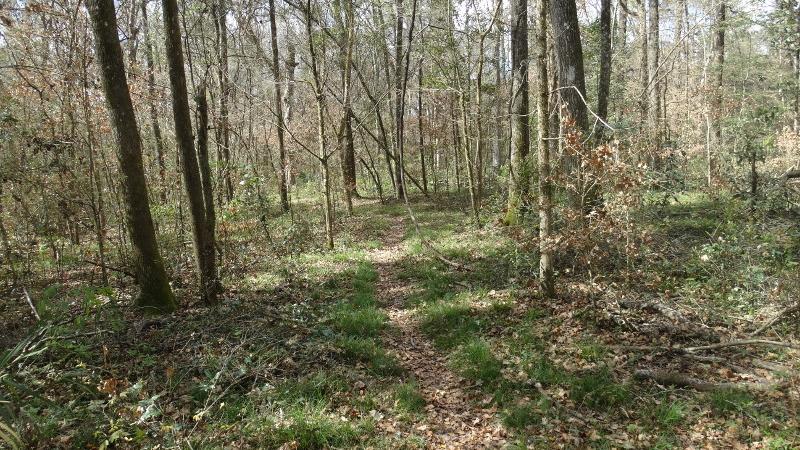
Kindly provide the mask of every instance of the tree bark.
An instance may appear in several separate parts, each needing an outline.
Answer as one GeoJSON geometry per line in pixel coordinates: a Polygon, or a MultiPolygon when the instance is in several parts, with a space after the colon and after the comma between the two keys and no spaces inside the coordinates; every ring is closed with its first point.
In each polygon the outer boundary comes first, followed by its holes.
{"type": "Polygon", "coordinates": [[[148,0],[142,0],[141,4],[144,41],[145,59],[147,75],[148,107],[155,145],[160,184],[159,189],[161,202],[166,204],[167,198],[167,190],[166,171],[165,152],[161,130],[159,123],[156,105],[157,94],[155,80],[155,67],[153,54],[152,43],[149,31],[147,8],[148,0]]]}
{"type": "MultiPolygon", "coordinates": [[[[612,65],[612,56],[611,45],[612,41],[611,18],[611,0],[601,0],[600,25],[600,69],[598,80],[598,89],[597,114],[602,120],[607,121],[612,65]]],[[[599,133],[602,134],[605,128],[601,126],[599,133]]]]}
{"type": "Polygon", "coordinates": [[[217,46],[218,58],[218,76],[220,89],[219,106],[219,135],[221,139],[218,143],[219,149],[218,153],[222,155],[222,175],[224,179],[225,197],[227,201],[232,201],[234,192],[231,176],[230,130],[228,104],[230,89],[227,34],[228,34],[226,18],[227,14],[227,8],[225,0],[218,0],[212,5],[218,36],[217,46]]]}
{"type": "Polygon", "coordinates": [[[282,79],[279,58],[277,33],[275,4],[274,0],[269,0],[269,15],[271,38],[271,51],[272,63],[271,67],[275,84],[275,115],[278,122],[277,130],[278,146],[280,164],[279,187],[279,194],[282,212],[287,212],[289,209],[288,186],[289,181],[287,173],[288,165],[284,131],[286,124],[283,107],[285,99],[282,94],[282,79]]]}
{"type": "MultiPolygon", "coordinates": [[[[549,101],[547,53],[547,28],[548,0],[539,0],[538,20],[537,53],[538,84],[537,89],[538,162],[539,172],[539,215],[540,287],[545,297],[552,298],[555,293],[553,264],[550,243],[552,216],[552,205],[553,189],[550,170],[550,153],[548,137],[549,125],[548,117],[549,113],[549,101]]],[[[609,0],[603,0],[606,4],[609,0]]]]}
{"type": "Polygon", "coordinates": [[[132,246],[132,255],[140,291],[136,299],[136,304],[151,311],[170,312],[176,309],[177,305],[168,281],[159,249],[150,210],[141,152],[141,142],[126,77],[113,0],[89,0],[87,5],[91,18],[95,41],[96,53],[109,112],[117,146],[117,155],[120,163],[125,202],[124,206],[129,235],[132,246]]]}
{"type": "Polygon", "coordinates": [[[647,14],[645,0],[639,0],[639,24],[640,54],[640,74],[641,94],[639,98],[640,120],[640,127],[643,131],[648,115],[648,107],[649,98],[647,94],[650,77],[649,78],[648,55],[647,14]]]}
{"type": "Polygon", "coordinates": [[[714,58],[713,77],[709,110],[710,139],[707,151],[707,181],[709,188],[712,184],[717,171],[715,155],[722,149],[722,127],[721,123],[723,103],[723,93],[722,89],[724,69],[725,49],[726,5],[725,0],[718,1],[714,22],[714,33],[713,52],[714,58]]]}
{"type": "Polygon", "coordinates": [[[211,304],[216,303],[219,284],[213,265],[208,262],[209,256],[206,252],[208,242],[205,203],[200,173],[192,136],[192,129],[184,64],[177,0],[162,0],[165,34],[165,43],[172,97],[172,107],[175,126],[176,142],[180,151],[184,182],[188,198],[193,231],[195,258],[198,266],[201,296],[204,302],[211,304]]]}
{"type": "Polygon", "coordinates": [[[662,92],[661,83],[659,72],[660,62],[660,34],[659,11],[659,0],[649,0],[648,17],[649,24],[648,51],[648,57],[649,65],[648,74],[649,78],[648,87],[649,102],[648,103],[648,120],[650,129],[649,133],[654,152],[653,154],[654,162],[658,163],[659,159],[661,136],[661,96],[662,92]]]}
{"type": "Polygon", "coordinates": [[[507,224],[514,225],[519,224],[529,189],[528,156],[530,144],[529,109],[528,60],[528,33],[527,0],[511,0],[512,91],[511,100],[511,167],[509,181],[509,190],[507,211],[505,220],[507,224]]]}

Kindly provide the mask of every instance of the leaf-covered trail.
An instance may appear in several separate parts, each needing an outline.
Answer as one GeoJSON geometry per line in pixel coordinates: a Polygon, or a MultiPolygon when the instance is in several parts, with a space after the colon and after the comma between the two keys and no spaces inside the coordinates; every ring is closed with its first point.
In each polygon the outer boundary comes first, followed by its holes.
{"type": "Polygon", "coordinates": [[[420,329],[415,307],[407,302],[414,288],[408,281],[399,279],[398,261],[408,256],[404,236],[407,227],[405,218],[396,218],[384,237],[383,246],[370,252],[367,257],[379,273],[376,289],[379,301],[389,318],[390,326],[384,337],[384,346],[394,354],[408,373],[408,377],[418,384],[420,392],[426,403],[423,417],[408,427],[392,423],[380,423],[379,427],[388,433],[413,434],[419,436],[424,436],[427,448],[496,448],[504,446],[506,434],[496,415],[496,407],[492,406],[490,400],[467,389],[467,381],[456,374],[448,367],[446,356],[437,350],[420,329]]]}

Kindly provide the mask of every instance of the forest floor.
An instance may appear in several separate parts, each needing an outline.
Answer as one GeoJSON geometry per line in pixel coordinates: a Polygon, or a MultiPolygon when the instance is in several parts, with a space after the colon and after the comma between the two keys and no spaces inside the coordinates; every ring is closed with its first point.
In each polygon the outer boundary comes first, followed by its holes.
{"type": "MultiPolygon", "coordinates": [[[[470,224],[460,197],[412,202],[422,232],[418,234],[403,205],[360,201],[353,215],[337,223],[336,251],[324,251],[307,243],[319,238],[308,224],[282,216],[263,229],[258,220],[223,214],[220,228],[225,300],[216,308],[191,303],[191,264],[181,263],[175,286],[183,307],[169,317],[145,318],[128,306],[129,282],[120,277],[117,288],[96,287],[85,272],[66,272],[29,288],[43,321],[35,323],[25,302],[9,297],[0,304],[1,327],[8,330],[0,339],[0,448],[5,445],[38,448],[285,448],[752,448],[787,449],[800,447],[800,363],[797,319],[789,314],[752,337],[764,324],[797,301],[800,236],[796,218],[766,215],[757,219],[736,201],[691,193],[637,212],[637,219],[648,237],[635,261],[606,261],[602,277],[583,271],[561,258],[557,299],[543,300],[536,286],[538,260],[529,232],[486,224],[480,231],[470,224]]],[[[166,250],[167,255],[191,254],[166,250]]]]}

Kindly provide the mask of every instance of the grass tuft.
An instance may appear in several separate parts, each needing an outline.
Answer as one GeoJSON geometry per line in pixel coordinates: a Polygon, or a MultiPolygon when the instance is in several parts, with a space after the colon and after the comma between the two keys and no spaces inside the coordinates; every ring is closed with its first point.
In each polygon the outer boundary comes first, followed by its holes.
{"type": "Polygon", "coordinates": [[[496,381],[501,375],[502,363],[492,352],[488,343],[482,340],[472,340],[460,347],[453,353],[451,362],[453,367],[465,378],[486,383],[490,383],[496,381]]]}
{"type": "Polygon", "coordinates": [[[590,371],[579,377],[572,380],[572,384],[570,394],[573,400],[594,409],[603,410],[626,403],[630,398],[630,393],[626,386],[615,382],[612,374],[609,369],[604,367],[600,369],[590,371]]]}
{"type": "Polygon", "coordinates": [[[424,399],[420,393],[418,385],[414,382],[406,382],[396,386],[395,391],[396,404],[401,410],[412,413],[418,413],[422,411],[426,403],[424,399]]]}

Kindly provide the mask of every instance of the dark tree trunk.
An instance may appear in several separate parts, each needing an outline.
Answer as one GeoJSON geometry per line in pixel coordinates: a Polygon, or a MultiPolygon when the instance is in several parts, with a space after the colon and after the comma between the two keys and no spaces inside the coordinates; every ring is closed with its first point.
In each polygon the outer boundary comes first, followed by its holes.
{"type": "Polygon", "coordinates": [[[142,12],[142,20],[144,39],[146,67],[147,73],[148,103],[151,123],[155,143],[156,155],[159,172],[159,183],[160,199],[162,203],[166,203],[167,199],[166,164],[165,161],[165,153],[161,131],[158,118],[158,113],[156,107],[156,100],[157,94],[155,80],[155,69],[151,38],[149,32],[147,9],[148,0],[142,0],[141,6],[142,12]]]}
{"type": "Polygon", "coordinates": [[[648,109],[648,87],[649,83],[648,52],[647,19],[647,14],[645,0],[639,0],[639,22],[640,56],[640,74],[641,94],[638,100],[640,112],[640,127],[643,129],[647,119],[648,109]]]}
{"type": "Polygon", "coordinates": [[[275,6],[274,0],[269,0],[269,19],[270,23],[272,63],[271,67],[275,84],[275,113],[278,124],[277,129],[278,147],[280,163],[279,188],[279,194],[282,211],[286,212],[289,210],[287,165],[287,156],[285,144],[284,128],[286,127],[283,107],[284,99],[282,95],[282,79],[279,58],[276,21],[275,6]]]}
{"type": "Polygon", "coordinates": [[[529,175],[527,167],[527,160],[530,146],[529,107],[528,62],[528,33],[527,0],[512,0],[511,5],[512,86],[511,105],[511,171],[509,179],[509,200],[505,223],[518,225],[524,202],[529,192],[529,175]]]}
{"type": "MultiPolygon", "coordinates": [[[[553,191],[550,169],[550,153],[548,137],[549,125],[548,117],[549,113],[549,106],[547,36],[547,0],[539,0],[537,46],[537,69],[538,74],[537,99],[538,155],[539,179],[539,214],[540,286],[543,294],[548,298],[554,297],[555,290],[554,281],[554,275],[550,237],[551,232],[553,191]]],[[[609,0],[602,0],[607,4],[609,0]]]]}
{"type": "Polygon", "coordinates": [[[423,60],[420,58],[418,73],[418,92],[417,96],[418,118],[419,151],[421,170],[421,180],[423,191],[427,196],[428,191],[427,168],[426,170],[425,150],[423,128],[423,104],[422,99],[423,77],[423,60]]]}
{"type": "Polygon", "coordinates": [[[660,34],[659,11],[659,0],[649,0],[648,17],[649,25],[648,50],[649,71],[648,94],[650,99],[648,103],[648,109],[649,115],[648,120],[650,129],[648,134],[650,135],[654,152],[654,162],[659,163],[659,158],[661,135],[661,96],[662,92],[660,76],[660,34]]]}
{"type": "Polygon", "coordinates": [[[394,150],[396,194],[398,199],[402,199],[404,195],[405,184],[403,174],[404,159],[403,156],[403,141],[404,137],[403,126],[403,101],[402,97],[403,79],[403,59],[404,54],[403,35],[404,26],[403,5],[403,0],[395,0],[396,17],[395,34],[395,63],[394,84],[395,146],[394,150]]]}
{"type": "Polygon", "coordinates": [[[199,272],[201,296],[204,302],[211,304],[216,303],[219,285],[215,268],[213,252],[210,256],[206,251],[208,239],[212,239],[208,234],[209,229],[206,223],[206,210],[201,177],[193,141],[188,94],[186,82],[177,0],[162,0],[165,34],[166,51],[172,95],[172,105],[175,128],[176,142],[180,151],[184,182],[188,197],[193,231],[195,255],[199,272]]]}
{"type": "MultiPolygon", "coordinates": [[[[601,0],[600,25],[600,64],[598,82],[598,89],[597,114],[603,120],[607,120],[612,66],[612,58],[611,45],[612,41],[611,18],[611,0],[601,0]]],[[[600,133],[604,133],[604,127],[600,126],[600,133]]]]}
{"type": "Polygon", "coordinates": [[[555,38],[555,50],[558,61],[558,77],[560,96],[566,107],[567,112],[575,121],[578,128],[585,134],[588,130],[588,122],[587,107],[584,101],[586,94],[582,47],[575,0],[550,1],[550,16],[555,38]]]}
{"type": "Polygon", "coordinates": [[[91,17],[97,58],[112,125],[115,135],[125,197],[125,212],[129,235],[132,245],[132,255],[140,291],[136,299],[136,305],[161,312],[175,311],[177,305],[169,284],[160,254],[150,210],[141,152],[141,142],[126,77],[113,0],[90,0],[87,4],[91,17]]]}

